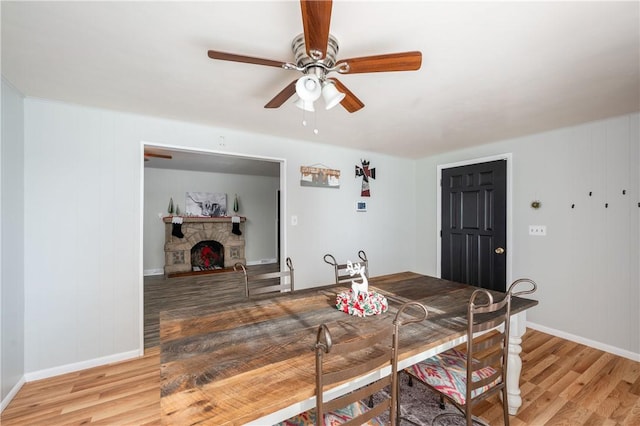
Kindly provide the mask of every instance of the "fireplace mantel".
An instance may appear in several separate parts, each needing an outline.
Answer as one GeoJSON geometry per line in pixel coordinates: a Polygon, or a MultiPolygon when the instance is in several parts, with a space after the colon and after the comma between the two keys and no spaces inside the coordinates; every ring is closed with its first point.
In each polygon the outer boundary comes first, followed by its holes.
{"type": "MultiPolygon", "coordinates": [[[[165,229],[165,264],[164,271],[166,276],[192,271],[191,250],[198,242],[212,240],[222,244],[224,251],[224,268],[232,267],[236,263],[246,263],[245,254],[245,240],[242,232],[240,236],[232,233],[233,221],[232,216],[219,217],[178,216],[183,219],[180,229],[184,236],[180,238],[173,235],[173,222],[174,216],[163,217],[165,229]]],[[[246,217],[240,217],[240,223],[246,222],[246,217]]]]}
{"type": "MultiPolygon", "coordinates": [[[[231,216],[218,217],[192,216],[178,216],[183,218],[183,223],[226,223],[224,222],[230,223],[233,221],[231,216]]],[[[163,217],[163,221],[166,223],[171,223],[174,216],[166,216],[168,217],[163,217]]],[[[247,217],[240,216],[240,221],[245,222],[247,217]]]]}

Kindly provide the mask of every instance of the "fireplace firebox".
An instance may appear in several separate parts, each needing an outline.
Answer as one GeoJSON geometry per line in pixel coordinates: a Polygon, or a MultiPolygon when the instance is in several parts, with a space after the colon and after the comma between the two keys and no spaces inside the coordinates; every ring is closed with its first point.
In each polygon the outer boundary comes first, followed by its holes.
{"type": "Polygon", "coordinates": [[[191,263],[193,271],[198,271],[220,269],[224,268],[224,254],[223,247],[219,242],[211,240],[206,241],[202,241],[193,246],[191,250],[191,263]]]}

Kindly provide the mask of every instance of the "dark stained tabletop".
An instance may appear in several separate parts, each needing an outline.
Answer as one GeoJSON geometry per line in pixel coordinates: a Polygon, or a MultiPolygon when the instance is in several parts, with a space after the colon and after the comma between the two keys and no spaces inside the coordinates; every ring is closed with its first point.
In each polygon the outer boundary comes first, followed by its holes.
{"type": "MultiPolygon", "coordinates": [[[[243,424],[313,398],[315,389],[314,356],[313,350],[318,325],[327,324],[334,340],[349,340],[390,325],[401,305],[409,301],[421,302],[429,312],[427,320],[401,328],[399,360],[407,362],[448,342],[465,337],[467,304],[475,287],[409,272],[374,277],[369,280],[370,289],[387,296],[389,310],[383,314],[361,318],[345,314],[335,308],[336,294],[349,288],[335,285],[257,298],[224,306],[207,306],[162,312],[160,319],[161,361],[161,407],[163,423],[180,425],[195,424],[243,424]]],[[[533,299],[513,298],[512,315],[538,304],[533,299]]],[[[495,293],[498,298],[503,297],[502,293],[495,293]]]]}

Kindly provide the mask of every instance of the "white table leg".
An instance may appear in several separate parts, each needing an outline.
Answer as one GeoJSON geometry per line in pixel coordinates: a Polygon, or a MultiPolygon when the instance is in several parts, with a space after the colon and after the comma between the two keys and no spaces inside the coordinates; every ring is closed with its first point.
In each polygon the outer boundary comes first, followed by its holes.
{"type": "Polygon", "coordinates": [[[519,385],[520,376],[522,368],[522,361],[520,357],[522,337],[526,331],[526,312],[523,311],[511,317],[510,324],[510,328],[507,365],[507,373],[506,382],[507,386],[508,410],[510,415],[516,415],[518,410],[522,404],[521,392],[519,385]]]}

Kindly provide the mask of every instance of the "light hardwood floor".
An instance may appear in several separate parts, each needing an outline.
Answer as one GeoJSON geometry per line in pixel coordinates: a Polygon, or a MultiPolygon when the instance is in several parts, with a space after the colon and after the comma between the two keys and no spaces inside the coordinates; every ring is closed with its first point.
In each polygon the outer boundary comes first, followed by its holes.
{"type": "MultiPolygon", "coordinates": [[[[534,330],[528,330],[523,339],[521,391],[523,403],[517,416],[511,418],[511,425],[551,425],[640,425],[640,363],[616,356],[534,330]]],[[[20,425],[67,425],[71,424],[138,425],[160,425],[160,407],[159,346],[152,345],[142,358],[94,368],[25,384],[2,414],[0,421],[1,426],[20,425]]],[[[204,285],[217,290],[217,296],[210,296],[210,302],[226,303],[234,297],[243,297],[237,283],[222,284],[222,275],[195,285],[198,280],[192,280],[194,292],[204,285]]],[[[480,404],[473,412],[495,425],[503,425],[500,403],[496,396],[480,404]]],[[[172,285],[171,291],[177,290],[175,279],[163,284],[155,281],[156,291],[164,285],[172,285]]],[[[155,304],[162,306],[158,294],[155,304]]],[[[193,303],[183,298],[179,303],[193,303]]],[[[153,331],[150,326],[149,332],[152,337],[153,331]]]]}

